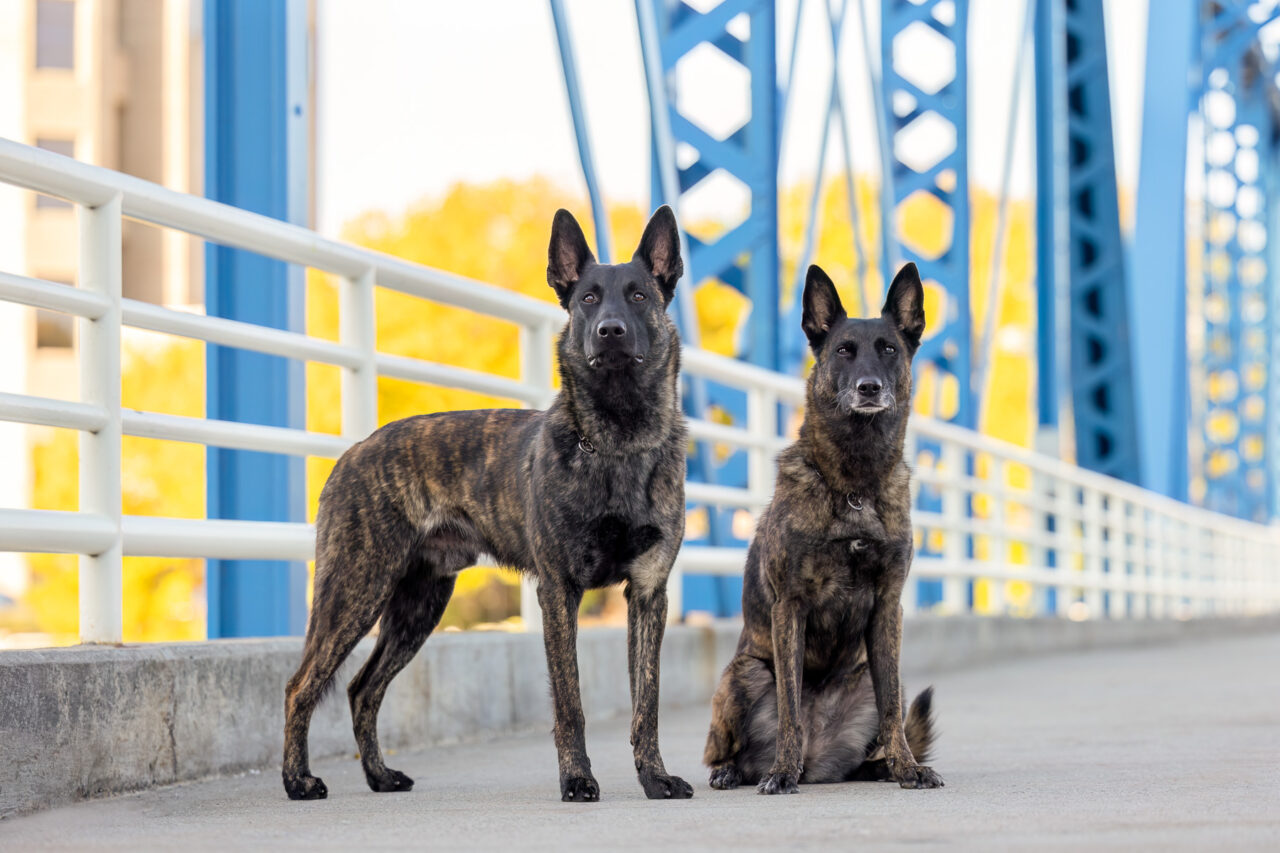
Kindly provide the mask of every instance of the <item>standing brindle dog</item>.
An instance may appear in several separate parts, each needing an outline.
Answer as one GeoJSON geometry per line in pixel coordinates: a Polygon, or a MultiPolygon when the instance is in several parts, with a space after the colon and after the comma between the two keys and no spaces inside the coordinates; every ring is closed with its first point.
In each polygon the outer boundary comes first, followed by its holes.
{"type": "Polygon", "coordinates": [[[384,426],[341,456],[322,492],[318,512],[315,594],[301,666],[287,686],[283,782],[291,799],[323,799],[327,787],[308,770],[307,739],[311,715],[343,660],[380,618],[380,631],[372,655],[348,686],[355,734],[368,785],[379,792],[410,790],[413,780],[385,765],[377,738],[376,717],[389,682],[410,661],[439,620],[454,588],[455,574],[482,555],[536,576],[552,692],[562,800],[597,801],[600,793],[586,752],[576,653],[577,609],[584,591],[625,581],[628,606],[628,666],[633,708],[631,738],[640,783],[649,798],[688,798],[693,788],[665,770],[658,746],[659,656],[667,612],[666,582],[684,532],[686,429],[678,398],[679,339],[666,309],[682,271],[676,220],[665,205],[654,214],[629,264],[597,265],[577,221],[564,209],[554,215],[547,276],[570,320],[558,343],[561,391],[547,411],[497,410],[443,413],[408,418],[384,426]]]}
{"type": "Polygon", "coordinates": [[[908,466],[902,455],[911,396],[911,362],[924,332],[923,289],[914,264],[907,264],[894,279],[879,319],[848,319],[831,280],[817,265],[809,268],[803,298],[803,327],[817,361],[807,384],[805,421],[797,441],[780,454],[774,498],[761,519],[747,558],[743,599],[744,626],[735,657],[725,671],[713,701],[713,717],[704,756],[712,788],[733,789],[743,782],[756,783],[761,794],[796,793],[798,783],[873,779],[898,781],[905,788],[932,788],[944,784],[938,773],[923,765],[933,739],[930,690],[917,698],[904,725],[899,672],[902,591],[913,554],[908,466]]]}

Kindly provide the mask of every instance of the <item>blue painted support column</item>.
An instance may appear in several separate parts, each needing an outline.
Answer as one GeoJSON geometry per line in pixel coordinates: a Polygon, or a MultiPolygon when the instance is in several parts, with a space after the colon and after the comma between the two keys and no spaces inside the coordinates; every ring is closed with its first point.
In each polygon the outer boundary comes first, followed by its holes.
{"type": "Polygon", "coordinates": [[[1186,170],[1188,118],[1193,99],[1190,78],[1198,30],[1196,4],[1174,3],[1149,16],[1140,163],[1134,237],[1129,256],[1128,275],[1135,389],[1142,486],[1183,501],[1188,497],[1188,408],[1186,286],[1186,170]]]}
{"type": "Polygon", "coordinates": [[[1205,161],[1203,312],[1203,349],[1198,366],[1196,418],[1204,449],[1203,469],[1193,481],[1192,497],[1212,509],[1262,523],[1271,518],[1273,485],[1268,475],[1268,365],[1270,361],[1268,299],[1275,271],[1271,268],[1273,231],[1270,213],[1275,185],[1267,167],[1274,163],[1276,118],[1271,102],[1274,74],[1259,44],[1259,30],[1269,19],[1255,20],[1253,4],[1240,0],[1204,5],[1200,13],[1203,85],[1201,106],[1205,161]]]}
{"type": "MultiPolygon", "coordinates": [[[[779,364],[779,272],[777,235],[778,87],[776,61],[776,12],[774,0],[726,0],[702,12],[679,0],[635,0],[652,110],[653,199],[673,203],[720,169],[749,189],[751,204],[743,220],[707,242],[687,234],[686,295],[711,278],[744,292],[752,304],[739,357],[772,369],[779,364]],[[678,103],[675,82],[679,63],[701,45],[709,45],[748,72],[751,107],[745,122],[721,140],[698,124],[701,118],[678,103]],[[661,161],[683,143],[693,155],[693,160],[665,175],[661,161]],[[731,22],[744,12],[749,18],[749,38],[743,39],[728,30],[731,22]]],[[[741,580],[686,576],[683,598],[686,610],[706,610],[727,616],[739,610],[741,580]]],[[[746,454],[740,451],[723,460],[716,458],[702,445],[690,462],[690,479],[733,486],[746,486],[746,454]]],[[[705,402],[740,425],[746,417],[745,395],[716,383],[705,382],[705,402]]],[[[732,513],[708,507],[708,543],[718,545],[747,544],[732,535],[732,513]]],[[[692,310],[678,315],[684,334],[697,331],[692,310]]],[[[686,409],[699,418],[708,416],[707,406],[687,401],[686,409]]],[[[690,382],[690,391],[697,397],[698,386],[690,382]]]]}
{"type": "MultiPolygon", "coordinates": [[[[967,0],[881,0],[881,36],[882,100],[892,156],[884,168],[891,173],[885,183],[893,192],[891,214],[897,219],[913,205],[927,205],[950,215],[950,230],[940,254],[913,243],[892,218],[883,224],[901,250],[901,260],[916,262],[927,291],[933,291],[943,309],[940,316],[930,316],[925,339],[915,358],[918,390],[925,375],[932,375],[934,392],[927,410],[937,418],[973,428],[975,408],[971,386],[970,223],[967,147],[967,0]],[[938,82],[921,75],[920,53],[953,59],[950,78],[938,82]]],[[[882,261],[886,289],[896,272],[888,255],[882,261]]]]}
{"type": "MultiPolygon", "coordinates": [[[[882,121],[882,226],[888,240],[881,262],[886,290],[901,261],[915,261],[926,289],[928,323],[925,338],[914,360],[917,404],[927,395],[923,408],[933,416],[972,429],[977,408],[971,380],[970,221],[968,169],[967,0],[881,0],[881,78],[877,99],[882,121]],[[949,226],[939,253],[901,230],[904,213],[917,205],[931,207],[949,226]],[[932,78],[918,58],[927,53],[937,66],[947,65],[951,75],[932,78]]],[[[961,610],[971,605],[974,585],[965,582],[964,589],[937,581],[917,581],[917,605],[923,609],[937,604],[961,610]]],[[[936,442],[920,440],[912,464],[923,468],[939,466],[942,450],[936,442]]],[[[917,510],[943,512],[943,499],[938,489],[924,485],[917,496],[917,510]]],[[[941,557],[926,537],[918,554],[941,557]]],[[[974,473],[967,458],[963,470],[947,471],[950,476],[974,473]]],[[[965,536],[964,554],[972,554],[972,540],[965,536]]],[[[972,512],[968,499],[963,512],[972,512]]]]}
{"type": "MultiPolygon", "coordinates": [[[[205,184],[207,197],[283,220],[305,224],[307,216],[308,140],[305,0],[205,0],[205,184]]],[[[306,625],[305,564],[268,561],[209,561],[207,565],[208,629],[209,638],[300,634],[306,625]]],[[[292,427],[305,426],[305,391],[303,363],[210,344],[207,349],[207,417],[232,421],[292,427]]],[[[281,329],[304,331],[304,271],[258,255],[209,244],[206,248],[206,313],[281,329]]],[[[305,460],[268,453],[207,449],[207,505],[209,518],[284,521],[305,521],[305,460]]]]}
{"type": "Polygon", "coordinates": [[[1057,433],[1063,415],[1069,424],[1070,403],[1066,371],[1068,360],[1067,312],[1064,297],[1069,274],[1066,201],[1067,167],[1066,161],[1054,154],[1066,148],[1065,91],[1053,81],[1065,73],[1064,12],[1057,0],[1036,0],[1034,30],[1036,160],[1037,377],[1037,407],[1040,450],[1058,455],[1062,444],[1057,433]]]}
{"type": "MultiPolygon", "coordinates": [[[[1046,26],[1037,27],[1037,53],[1050,58],[1048,66],[1037,64],[1038,101],[1054,106],[1045,135],[1037,142],[1042,174],[1049,174],[1050,182],[1037,188],[1043,203],[1046,192],[1059,196],[1043,236],[1059,247],[1041,270],[1042,290],[1054,303],[1053,330],[1062,329],[1063,287],[1070,313],[1068,332],[1069,379],[1077,464],[1134,483],[1140,479],[1123,244],[1120,230],[1102,0],[1051,0],[1040,4],[1038,11],[1047,15],[1046,26]],[[1062,271],[1059,241],[1067,239],[1067,282],[1057,279],[1062,271]],[[1057,170],[1066,165],[1066,185],[1057,170]],[[1065,136],[1061,131],[1065,112],[1065,136]],[[1060,217],[1066,217],[1065,232],[1060,217]]],[[[1055,347],[1055,367],[1061,351],[1055,347]]]]}
{"type": "Polygon", "coordinates": [[[573,41],[563,0],[549,0],[557,42],[578,152],[580,165],[586,185],[592,210],[598,261],[603,264],[613,264],[612,237],[609,226],[608,213],[595,169],[595,163],[579,79],[573,41]]]}

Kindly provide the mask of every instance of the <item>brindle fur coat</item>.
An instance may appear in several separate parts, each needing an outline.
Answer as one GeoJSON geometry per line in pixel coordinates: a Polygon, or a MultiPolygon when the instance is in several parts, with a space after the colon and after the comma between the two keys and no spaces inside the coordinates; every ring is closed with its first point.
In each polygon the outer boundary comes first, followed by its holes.
{"type": "Polygon", "coordinates": [[[894,279],[880,318],[848,319],[830,278],[816,266],[809,269],[803,299],[803,327],[817,360],[807,385],[805,420],[797,441],[780,454],[774,498],[761,518],[748,553],[743,596],[744,625],[736,655],[724,673],[713,700],[713,717],[704,755],[712,787],[725,789],[756,782],[761,793],[795,793],[799,783],[888,778],[908,788],[938,787],[943,781],[924,761],[932,743],[931,690],[919,696],[904,724],[899,674],[901,595],[913,553],[908,465],[902,454],[911,398],[911,361],[925,327],[922,287],[914,264],[908,264],[894,279]]]}
{"type": "Polygon", "coordinates": [[[570,319],[558,342],[561,391],[547,411],[497,410],[440,413],[403,419],[383,427],[342,455],[321,493],[318,513],[315,594],[301,666],[287,686],[283,782],[291,799],[323,799],[328,790],[308,769],[307,734],[313,710],[353,647],[380,620],[376,647],[348,688],[355,734],[367,782],[374,791],[409,791],[414,780],[386,766],[377,739],[376,716],[390,680],[411,660],[438,622],[453,590],[456,573],[486,553],[499,563],[536,576],[552,693],[561,795],[565,801],[594,802],[600,793],[586,752],[576,653],[577,612],[584,590],[624,582],[628,603],[628,674],[633,702],[632,741],[639,780],[649,798],[687,798],[693,788],[666,772],[658,747],[659,654],[667,613],[666,582],[684,532],[686,428],[678,397],[679,339],[667,310],[682,270],[676,221],[666,206],[651,219],[631,263],[597,265],[573,216],[562,210],[554,216],[547,277],[570,319]]]}

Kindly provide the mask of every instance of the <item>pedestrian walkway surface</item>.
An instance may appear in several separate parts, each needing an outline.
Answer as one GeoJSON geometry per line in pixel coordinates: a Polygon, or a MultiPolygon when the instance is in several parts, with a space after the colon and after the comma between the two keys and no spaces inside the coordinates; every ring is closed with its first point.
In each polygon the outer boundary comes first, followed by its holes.
{"type": "Polygon", "coordinates": [[[303,803],[287,800],[276,771],[191,783],[71,806],[0,823],[0,849],[179,850],[279,849],[602,850],[606,849],[733,850],[946,848],[975,849],[1280,849],[1280,634],[1045,657],[933,676],[941,737],[934,765],[946,779],[946,788],[918,792],[879,782],[803,787],[799,795],[763,797],[749,787],[728,793],[710,790],[699,758],[710,712],[702,706],[664,713],[661,742],[668,770],[695,783],[694,800],[647,801],[635,781],[625,719],[589,724],[587,741],[603,796],[597,804],[564,804],[558,798],[554,748],[546,731],[397,754],[387,761],[417,780],[410,793],[374,794],[366,788],[357,760],[319,761],[314,768],[329,787],[329,800],[303,803]]]}

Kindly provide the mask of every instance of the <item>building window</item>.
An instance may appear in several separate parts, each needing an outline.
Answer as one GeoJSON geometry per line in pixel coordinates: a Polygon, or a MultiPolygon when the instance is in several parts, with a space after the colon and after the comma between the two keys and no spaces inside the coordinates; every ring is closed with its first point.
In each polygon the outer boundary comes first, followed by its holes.
{"type": "MultiPolygon", "coordinates": [[[[74,334],[74,317],[68,314],[36,308],[36,348],[69,348],[73,346],[74,334]]],[[[70,282],[53,279],[44,279],[54,283],[71,286],[70,282]]]]}
{"type": "Polygon", "coordinates": [[[36,67],[43,69],[74,69],[74,41],[75,5],[74,0],[36,0],[36,67]]]}
{"type": "MultiPolygon", "coordinates": [[[[75,145],[74,140],[51,138],[38,138],[36,141],[37,147],[58,154],[69,157],[75,157],[75,145]]],[[[36,209],[46,209],[69,208],[70,204],[64,200],[40,194],[36,194],[36,209]]]]}

